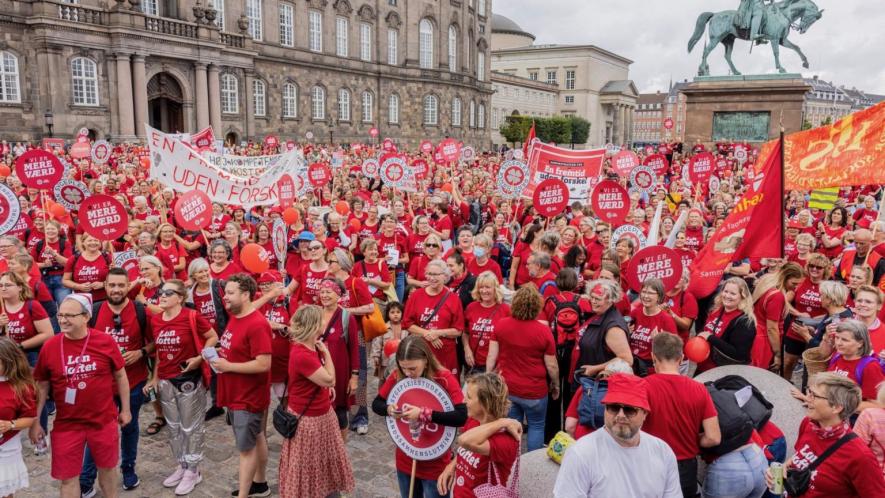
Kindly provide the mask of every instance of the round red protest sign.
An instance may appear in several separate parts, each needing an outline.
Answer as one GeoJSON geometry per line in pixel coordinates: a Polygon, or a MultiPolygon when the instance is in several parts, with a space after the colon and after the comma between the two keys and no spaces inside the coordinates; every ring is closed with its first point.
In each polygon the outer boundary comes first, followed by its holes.
{"type": "Polygon", "coordinates": [[[88,136],[89,132],[88,128],[84,127],[82,127],[78,130],[77,135],[79,137],[84,137],[88,136]]]}
{"type": "Polygon", "coordinates": [[[71,179],[63,178],[54,186],[53,191],[55,200],[65,208],[70,211],[74,211],[78,210],[82,201],[92,194],[84,183],[71,179]]]}
{"type": "Polygon", "coordinates": [[[514,160],[507,160],[500,166],[497,183],[499,192],[508,198],[514,198],[519,197],[529,183],[529,172],[528,167],[525,162],[514,160]]]}
{"type": "Polygon", "coordinates": [[[103,164],[107,162],[110,157],[112,150],[111,145],[105,140],[98,140],[92,144],[91,155],[92,161],[97,164],[103,164]]]}
{"type": "Polygon", "coordinates": [[[420,180],[426,178],[429,173],[429,165],[425,160],[421,159],[416,159],[412,164],[412,166],[416,179],[420,180]]]}
{"type": "Polygon", "coordinates": [[[626,279],[632,290],[639,293],[642,283],[649,279],[655,278],[662,279],[665,289],[671,289],[677,286],[684,270],[680,255],[673,249],[663,246],[654,245],[639,250],[630,260],[627,267],[626,279]]]}
{"type": "Polygon", "coordinates": [[[331,179],[331,171],[328,165],[324,163],[312,163],[308,169],[308,180],[313,187],[321,187],[327,184],[331,179]]]}
{"type": "MultiPolygon", "coordinates": [[[[85,232],[101,240],[115,240],[127,233],[128,217],[125,207],[115,198],[107,195],[100,194],[88,197],[81,203],[79,220],[85,232]]],[[[205,194],[201,190],[199,193],[205,194]]]]}
{"type": "Polygon", "coordinates": [[[265,146],[270,147],[275,147],[279,145],[279,141],[277,137],[273,135],[267,135],[264,140],[264,142],[265,146]]]}
{"type": "Polygon", "coordinates": [[[648,166],[637,166],[632,170],[630,177],[630,181],[633,186],[640,190],[650,194],[654,188],[657,182],[657,177],[654,171],[648,166]]]}
{"type": "Polygon", "coordinates": [[[569,198],[569,193],[568,188],[564,182],[555,178],[550,178],[539,183],[536,187],[533,194],[533,205],[535,209],[541,216],[550,217],[563,212],[568,204],[569,198]]]}
{"type": "Polygon", "coordinates": [[[380,176],[384,184],[393,187],[400,187],[406,174],[405,168],[407,163],[400,157],[395,155],[388,155],[382,160],[380,168],[380,176]]]}
{"type": "MultiPolygon", "coordinates": [[[[423,423],[419,421],[411,422],[393,417],[385,417],[388,431],[395,445],[410,458],[421,461],[425,461],[437,459],[449,451],[456,435],[455,427],[443,426],[429,421],[423,423]]],[[[449,411],[454,409],[451,399],[445,389],[437,383],[429,379],[420,377],[415,379],[407,378],[395,384],[386,400],[389,405],[393,405],[400,410],[416,407],[428,408],[433,411],[449,411]]]]}
{"type": "Polygon", "coordinates": [[[446,161],[442,153],[442,151],[441,147],[437,147],[433,153],[433,160],[435,164],[440,165],[445,165],[446,161]]]}
{"type": "Polygon", "coordinates": [[[21,210],[20,203],[15,193],[8,187],[4,184],[0,184],[0,234],[5,234],[14,228],[18,222],[21,216],[21,210]]]}
{"type": "Polygon", "coordinates": [[[713,173],[715,159],[712,153],[708,152],[702,152],[693,156],[690,161],[689,164],[688,174],[692,182],[702,182],[707,180],[713,173]]]}
{"type": "Polygon", "coordinates": [[[365,176],[369,178],[379,178],[379,165],[377,160],[373,158],[368,158],[363,161],[362,167],[362,171],[365,176]]]}
{"type": "Polygon", "coordinates": [[[64,171],[64,167],[60,160],[53,154],[41,149],[33,149],[26,152],[17,158],[15,165],[17,176],[25,186],[38,189],[50,189],[62,178],[64,171]]]}
{"type": "Polygon", "coordinates": [[[387,152],[394,152],[396,151],[396,147],[393,140],[390,138],[385,138],[382,142],[382,150],[383,150],[387,152]]]}
{"type": "Polygon", "coordinates": [[[211,223],[212,213],[212,203],[207,194],[200,190],[192,190],[182,195],[175,204],[174,209],[174,216],[179,226],[187,230],[196,231],[200,230],[206,227],[211,223]]]}
{"type": "Polygon", "coordinates": [[[646,145],[644,150],[647,156],[648,155],[654,154],[655,150],[654,146],[650,145],[646,145]]]}
{"type": "Polygon", "coordinates": [[[614,225],[618,225],[622,224],[628,215],[630,210],[630,203],[629,194],[626,188],[614,181],[608,180],[600,181],[594,189],[591,195],[591,205],[595,214],[601,220],[614,225]]]}
{"type": "Polygon", "coordinates": [[[447,162],[457,161],[459,158],[461,150],[461,145],[455,140],[450,138],[440,142],[438,147],[444,161],[447,162]]]}
{"type": "Polygon", "coordinates": [[[673,128],[674,127],[674,123],[673,119],[669,117],[665,119],[663,124],[664,124],[665,129],[669,130],[673,128]]]}
{"type": "Polygon", "coordinates": [[[654,171],[655,175],[660,176],[665,175],[668,169],[669,165],[666,157],[662,154],[654,154],[647,157],[644,162],[644,166],[649,166],[654,171]]]}
{"type": "Polygon", "coordinates": [[[71,146],[69,152],[72,158],[78,159],[82,159],[87,158],[91,156],[92,148],[87,139],[86,141],[79,141],[71,146]]]}
{"type": "Polygon", "coordinates": [[[420,144],[420,149],[422,153],[429,153],[433,152],[433,145],[431,141],[427,140],[423,140],[420,144]]]}
{"type": "Polygon", "coordinates": [[[139,266],[139,258],[138,253],[134,250],[130,250],[128,251],[118,252],[114,253],[113,261],[115,266],[122,268],[126,271],[130,279],[131,280],[135,280],[141,277],[139,266]]]}
{"type": "Polygon", "coordinates": [[[278,262],[283,262],[286,255],[287,239],[287,227],[285,221],[279,218],[274,221],[271,232],[271,238],[272,238],[274,254],[278,262]]]}
{"type": "Polygon", "coordinates": [[[476,153],[474,148],[470,146],[465,146],[461,151],[461,159],[465,161],[471,161],[476,158],[476,153]]]}
{"type": "Polygon", "coordinates": [[[277,183],[278,191],[278,197],[281,207],[284,209],[288,207],[294,203],[296,198],[296,190],[295,183],[291,176],[287,173],[280,176],[280,178],[277,183]]]}
{"type": "Polygon", "coordinates": [[[612,161],[612,167],[617,174],[622,177],[627,177],[635,167],[639,165],[640,163],[639,157],[632,151],[628,150],[623,150],[615,155],[612,161]]]}
{"type": "Polygon", "coordinates": [[[369,132],[370,136],[375,137],[379,134],[379,130],[376,128],[374,127],[369,130],[369,132]]]}

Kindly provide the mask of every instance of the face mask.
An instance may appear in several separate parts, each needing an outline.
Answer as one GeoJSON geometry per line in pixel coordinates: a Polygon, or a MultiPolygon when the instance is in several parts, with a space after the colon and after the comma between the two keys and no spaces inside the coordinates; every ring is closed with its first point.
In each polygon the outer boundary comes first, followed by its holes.
{"type": "Polygon", "coordinates": [[[473,252],[475,257],[480,259],[486,256],[486,249],[479,247],[475,247],[473,252]]]}

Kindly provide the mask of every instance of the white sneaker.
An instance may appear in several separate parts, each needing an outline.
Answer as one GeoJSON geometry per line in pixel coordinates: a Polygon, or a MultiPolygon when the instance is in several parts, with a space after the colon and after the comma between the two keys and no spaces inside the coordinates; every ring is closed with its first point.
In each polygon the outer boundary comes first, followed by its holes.
{"type": "Polygon", "coordinates": [[[175,489],[175,494],[179,496],[187,495],[193,491],[196,485],[202,481],[202,477],[199,471],[195,471],[187,470],[178,485],[175,489]]]}
{"type": "Polygon", "coordinates": [[[37,442],[34,447],[34,456],[42,456],[47,454],[49,449],[45,436],[40,438],[37,442]]]}
{"type": "Polygon", "coordinates": [[[184,476],[186,469],[179,465],[173,474],[172,474],[163,481],[163,486],[169,488],[177,486],[182,480],[184,476]]]}
{"type": "Polygon", "coordinates": [[[90,490],[84,493],[81,493],[81,498],[93,498],[96,496],[97,492],[96,488],[93,486],[90,490]]]}
{"type": "Polygon", "coordinates": [[[359,435],[365,435],[367,434],[369,430],[368,425],[363,424],[359,425],[358,425],[356,429],[356,433],[359,435]]]}

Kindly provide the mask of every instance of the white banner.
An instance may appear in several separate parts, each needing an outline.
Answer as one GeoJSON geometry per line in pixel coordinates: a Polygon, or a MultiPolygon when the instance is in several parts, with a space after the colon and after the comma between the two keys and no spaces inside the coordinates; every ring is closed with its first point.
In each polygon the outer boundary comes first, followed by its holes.
{"type": "Polygon", "coordinates": [[[262,176],[270,169],[282,161],[294,164],[293,168],[298,169],[298,164],[304,164],[304,160],[303,155],[300,149],[294,149],[279,155],[251,156],[244,156],[220,154],[206,151],[202,153],[203,158],[210,164],[220,170],[231,175],[247,178],[254,176],[262,176]]]}

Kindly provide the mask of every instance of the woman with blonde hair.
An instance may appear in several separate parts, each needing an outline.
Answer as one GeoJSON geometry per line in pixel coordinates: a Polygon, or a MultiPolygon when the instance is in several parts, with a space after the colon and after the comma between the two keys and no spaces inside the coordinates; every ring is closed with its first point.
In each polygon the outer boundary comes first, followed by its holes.
{"type": "Polygon", "coordinates": [[[28,470],[23,460],[20,431],[31,427],[36,419],[36,386],[26,358],[18,344],[3,336],[0,340],[0,496],[11,498],[15,492],[29,486],[28,470]]]}
{"type": "MultiPolygon", "coordinates": [[[[827,257],[819,253],[814,253],[809,256],[805,265],[806,277],[793,292],[787,292],[788,312],[797,318],[816,319],[826,315],[826,310],[821,303],[819,286],[821,282],[829,277],[832,265],[827,257]]],[[[807,346],[807,338],[803,335],[804,329],[799,320],[794,320],[792,326],[785,331],[783,342],[784,355],[782,376],[787,380],[791,379],[796,364],[807,346]]]]}
{"type": "Polygon", "coordinates": [[[798,264],[790,262],[782,266],[777,272],[764,275],[757,283],[753,292],[754,314],[756,321],[756,333],[751,352],[751,364],[756,367],[778,371],[781,364],[781,342],[786,314],[786,294],[796,289],[804,277],[804,272],[798,264]]]}
{"type": "Polygon", "coordinates": [[[294,436],[283,441],[279,465],[280,495],[285,498],[323,498],[334,493],[351,493],[355,485],[350,463],[341,434],[338,430],[338,421],[331,402],[336,381],[335,369],[330,352],[322,340],[322,309],[315,305],[302,305],[295,313],[290,322],[289,336],[292,342],[288,366],[288,411],[299,417],[299,424],[294,436]]]}
{"type": "Polygon", "coordinates": [[[490,341],[499,321],[510,315],[510,306],[503,302],[503,293],[500,288],[497,277],[492,271],[484,271],[477,276],[471,295],[473,300],[465,310],[465,332],[468,336],[462,342],[464,347],[465,359],[468,368],[467,375],[485,371],[490,341]]]}
{"type": "Polygon", "coordinates": [[[800,233],[796,238],[796,248],[797,252],[789,255],[788,260],[804,267],[816,247],[816,242],[814,236],[808,233],[800,233]]]}
{"type": "Polygon", "coordinates": [[[175,237],[176,231],[175,227],[169,223],[163,223],[157,228],[158,238],[154,255],[161,261],[163,269],[162,279],[181,278],[183,281],[186,277],[185,269],[187,252],[178,242],[175,237]]]}
{"type": "Polygon", "coordinates": [[[754,313],[752,296],[745,281],[738,277],[730,277],[725,283],[716,297],[704,328],[697,336],[707,340],[710,345],[711,352],[709,357],[698,365],[697,374],[718,366],[750,363],[750,353],[756,332],[756,321],[754,313]]]}

